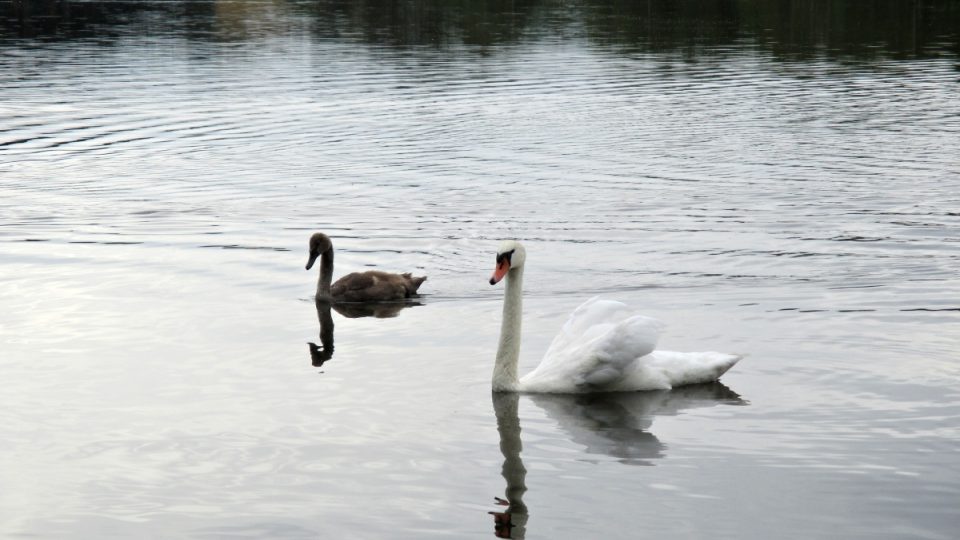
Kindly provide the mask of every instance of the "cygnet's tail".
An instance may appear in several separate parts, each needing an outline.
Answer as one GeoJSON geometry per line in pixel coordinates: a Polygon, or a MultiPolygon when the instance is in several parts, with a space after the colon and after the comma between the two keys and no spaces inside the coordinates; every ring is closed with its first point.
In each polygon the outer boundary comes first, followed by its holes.
{"type": "Polygon", "coordinates": [[[415,295],[421,285],[427,278],[426,276],[416,277],[409,273],[402,274],[405,279],[406,296],[409,297],[415,295]]]}

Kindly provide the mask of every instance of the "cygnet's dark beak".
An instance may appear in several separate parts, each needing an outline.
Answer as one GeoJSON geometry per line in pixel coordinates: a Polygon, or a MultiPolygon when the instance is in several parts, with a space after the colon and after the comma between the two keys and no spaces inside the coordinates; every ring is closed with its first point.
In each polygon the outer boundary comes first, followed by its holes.
{"type": "Polygon", "coordinates": [[[314,252],[311,252],[305,268],[306,270],[310,270],[311,269],[319,254],[314,252]]]}

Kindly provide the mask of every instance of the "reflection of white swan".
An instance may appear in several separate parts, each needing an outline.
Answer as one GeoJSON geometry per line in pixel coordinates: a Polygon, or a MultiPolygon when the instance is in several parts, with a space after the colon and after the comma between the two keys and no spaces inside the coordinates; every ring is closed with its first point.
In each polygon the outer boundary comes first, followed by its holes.
{"type": "Polygon", "coordinates": [[[493,402],[500,439],[500,447],[504,460],[501,473],[507,483],[505,499],[495,498],[498,505],[507,507],[501,511],[492,511],[488,513],[494,516],[495,535],[501,538],[524,539],[529,511],[521,498],[527,489],[525,484],[526,470],[520,457],[522,446],[518,413],[518,393],[495,393],[493,395],[493,402]]]}
{"type": "Polygon", "coordinates": [[[663,325],[657,320],[638,315],[632,315],[626,305],[619,302],[592,298],[574,311],[536,369],[521,379],[517,377],[522,311],[522,282],[526,249],[517,241],[507,241],[501,245],[496,257],[496,267],[489,283],[494,284],[507,277],[500,338],[493,378],[493,390],[498,391],[515,391],[545,393],[577,393],[669,389],[677,386],[715,381],[739,360],[739,356],[714,352],[683,353],[653,350],[663,325]]]}
{"type": "MultiPolygon", "coordinates": [[[[669,391],[586,394],[539,394],[531,396],[533,403],[545,411],[547,417],[553,420],[572,442],[583,446],[586,453],[611,456],[626,464],[653,465],[656,459],[662,458],[667,448],[657,437],[648,431],[656,416],[675,415],[685,410],[722,404],[745,405],[741,397],[720,382],[687,386],[669,391]]],[[[527,471],[520,455],[522,448],[520,420],[518,414],[519,393],[493,392],[493,401],[500,441],[500,449],[504,459],[501,474],[506,482],[505,499],[496,498],[496,503],[507,508],[490,513],[495,519],[495,532],[498,537],[520,539],[524,538],[529,518],[529,511],[522,499],[526,490],[527,471]]]]}
{"type": "Polygon", "coordinates": [[[560,394],[539,394],[532,396],[533,403],[543,409],[547,417],[553,419],[568,436],[571,441],[583,446],[586,453],[615,457],[628,464],[652,465],[654,460],[662,457],[666,448],[653,433],[649,431],[655,416],[673,416],[684,410],[721,404],[742,405],[746,403],[736,394],[720,382],[684,386],[673,390],[566,395],[560,394]]]}

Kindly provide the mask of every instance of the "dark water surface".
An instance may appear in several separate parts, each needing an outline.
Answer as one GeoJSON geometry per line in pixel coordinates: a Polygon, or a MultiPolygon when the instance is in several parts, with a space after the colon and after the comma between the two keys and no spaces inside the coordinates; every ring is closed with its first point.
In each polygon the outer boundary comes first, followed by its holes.
{"type": "Polygon", "coordinates": [[[514,538],[957,538],[960,513],[960,3],[872,1],[496,2],[274,1],[201,2],[0,2],[0,537],[13,538],[478,538],[511,531],[514,538]],[[668,323],[663,349],[742,352],[750,355],[715,385],[664,392],[602,396],[503,396],[491,400],[490,381],[503,290],[486,285],[499,239],[520,238],[528,249],[522,373],[532,369],[569,312],[593,294],[618,299],[668,323]],[[316,273],[304,271],[307,236],[317,229],[335,238],[337,275],[368,267],[429,274],[421,303],[386,319],[317,311],[312,299],[316,273]]]}

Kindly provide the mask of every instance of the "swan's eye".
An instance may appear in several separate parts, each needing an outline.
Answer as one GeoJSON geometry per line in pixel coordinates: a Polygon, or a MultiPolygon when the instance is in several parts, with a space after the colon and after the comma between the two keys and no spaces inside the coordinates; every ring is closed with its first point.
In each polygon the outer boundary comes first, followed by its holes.
{"type": "Polygon", "coordinates": [[[497,264],[501,264],[504,260],[509,263],[510,263],[512,255],[515,250],[511,250],[503,253],[498,253],[496,256],[496,260],[497,264]]]}

